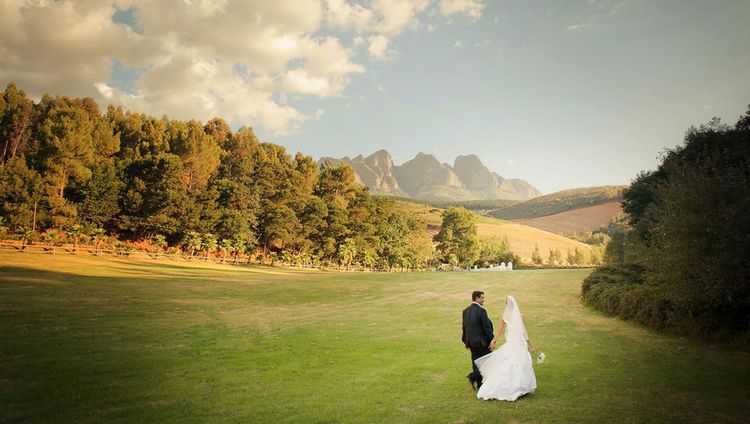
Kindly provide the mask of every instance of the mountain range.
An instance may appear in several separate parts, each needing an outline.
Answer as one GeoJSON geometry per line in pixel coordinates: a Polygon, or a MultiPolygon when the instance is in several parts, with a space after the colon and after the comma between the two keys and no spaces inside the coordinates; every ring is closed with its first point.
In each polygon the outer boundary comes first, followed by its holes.
{"type": "Polygon", "coordinates": [[[387,195],[429,200],[468,200],[501,199],[527,200],[541,195],[540,191],[522,179],[507,179],[488,169],[477,155],[458,156],[454,161],[453,166],[441,162],[431,154],[419,153],[412,159],[400,165],[394,165],[390,153],[386,150],[380,150],[366,157],[359,155],[353,158],[345,157],[338,159],[325,156],[318,161],[322,164],[329,160],[334,166],[343,162],[353,168],[359,182],[369,187],[372,194],[379,195],[387,195]]]}

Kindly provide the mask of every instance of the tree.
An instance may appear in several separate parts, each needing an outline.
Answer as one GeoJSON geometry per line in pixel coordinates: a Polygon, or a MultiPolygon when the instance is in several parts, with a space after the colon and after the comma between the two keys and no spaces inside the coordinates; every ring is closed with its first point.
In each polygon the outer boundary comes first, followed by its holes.
{"type": "Polygon", "coordinates": [[[231,243],[232,249],[231,251],[233,255],[233,263],[237,263],[239,255],[243,254],[248,250],[252,248],[253,245],[247,241],[244,237],[240,236],[231,238],[231,243]]]}
{"type": "Polygon", "coordinates": [[[519,262],[518,257],[513,252],[506,235],[502,237],[490,236],[478,236],[479,256],[475,263],[475,264],[484,268],[494,264],[498,264],[502,262],[519,262]]]}
{"type": "Polygon", "coordinates": [[[201,249],[203,244],[202,243],[202,238],[199,232],[191,231],[186,235],[185,242],[186,249],[190,252],[189,256],[192,258],[195,254],[195,252],[201,249]]]}
{"type": "Polygon", "coordinates": [[[0,167],[0,215],[7,220],[7,225],[12,228],[23,226],[30,228],[34,228],[34,214],[35,204],[38,206],[44,196],[42,179],[36,171],[28,167],[23,157],[17,157],[8,161],[4,166],[0,167]]]}
{"type": "Polygon", "coordinates": [[[535,244],[535,248],[532,254],[531,258],[533,263],[540,265],[543,263],[543,259],[542,259],[538,244],[535,244]]]}
{"type": "Polygon", "coordinates": [[[228,254],[233,251],[234,246],[232,241],[228,239],[222,239],[219,243],[219,249],[222,253],[222,257],[221,262],[224,263],[228,254]]]}
{"type": "Polygon", "coordinates": [[[68,226],[74,224],[77,213],[76,208],[66,200],[65,191],[71,181],[81,183],[89,179],[92,174],[91,168],[94,162],[96,147],[94,137],[96,126],[96,116],[95,103],[91,106],[92,101],[71,99],[64,97],[51,98],[45,95],[39,105],[40,121],[36,128],[35,135],[39,150],[35,156],[38,170],[45,176],[45,181],[49,191],[47,198],[51,208],[50,213],[53,226],[68,226]]]}
{"type": "Polygon", "coordinates": [[[451,256],[455,257],[458,264],[463,267],[467,267],[473,264],[479,257],[480,252],[478,244],[477,233],[476,216],[470,212],[463,208],[449,208],[443,215],[443,219],[439,233],[433,239],[438,243],[437,248],[447,262],[451,256]]]}
{"type": "Polygon", "coordinates": [[[208,261],[211,253],[215,251],[218,245],[215,235],[208,233],[204,233],[201,237],[201,245],[202,249],[206,252],[205,260],[208,261]]]}
{"type": "Polygon", "coordinates": [[[16,88],[15,84],[11,82],[7,86],[5,90],[0,97],[0,142],[2,146],[2,155],[0,158],[0,164],[4,164],[9,160],[14,158],[25,150],[31,137],[33,120],[34,116],[33,103],[26,95],[24,91],[16,88]]]}
{"type": "Polygon", "coordinates": [[[21,241],[21,248],[25,251],[27,246],[33,238],[35,234],[30,228],[19,226],[16,230],[16,235],[21,241]]]}
{"type": "Polygon", "coordinates": [[[169,144],[171,152],[179,156],[182,162],[183,180],[186,184],[188,191],[201,190],[207,185],[209,179],[217,170],[219,166],[221,149],[214,139],[204,131],[204,127],[195,121],[183,122],[171,121],[167,131],[169,144]]]}
{"type": "Polygon", "coordinates": [[[119,218],[119,228],[136,238],[158,233],[170,237],[178,235],[185,228],[194,229],[190,226],[185,224],[190,213],[195,209],[193,200],[188,195],[186,187],[182,181],[182,164],[177,156],[168,154],[161,155],[135,161],[127,165],[123,171],[125,182],[120,200],[120,207],[122,211],[119,218]]]}
{"type": "Polygon", "coordinates": [[[82,239],[84,235],[84,231],[82,225],[76,224],[67,229],[66,231],[68,238],[72,241],[74,246],[74,250],[76,253],[79,251],[78,246],[82,239]]]}
{"type": "Polygon", "coordinates": [[[166,237],[160,234],[155,234],[151,239],[151,241],[152,245],[156,247],[159,253],[163,253],[168,244],[167,245],[166,237]]]}
{"type": "Polygon", "coordinates": [[[92,240],[94,241],[95,247],[95,253],[97,256],[100,252],[100,246],[107,238],[105,230],[102,228],[94,228],[91,233],[92,240]]]}
{"type": "Polygon", "coordinates": [[[349,238],[346,238],[343,243],[339,245],[338,252],[340,264],[345,265],[348,272],[350,267],[351,263],[356,256],[357,252],[356,246],[353,239],[349,238]]]}
{"type": "MultiPolygon", "coordinates": [[[[61,230],[52,228],[45,231],[42,235],[42,240],[43,242],[52,246],[57,246],[61,244],[63,238],[63,234],[61,230]]],[[[54,254],[54,248],[53,251],[54,254]]]]}

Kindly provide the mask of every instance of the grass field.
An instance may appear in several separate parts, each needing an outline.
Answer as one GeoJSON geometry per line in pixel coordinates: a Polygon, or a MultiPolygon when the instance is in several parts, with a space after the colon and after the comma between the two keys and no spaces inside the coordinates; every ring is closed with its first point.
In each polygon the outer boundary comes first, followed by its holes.
{"type": "Polygon", "coordinates": [[[32,254],[0,251],[0,422],[390,422],[598,422],[746,422],[750,414],[750,349],[746,346],[717,346],[682,338],[655,334],[580,306],[580,284],[588,270],[548,270],[499,273],[427,273],[379,274],[314,273],[259,267],[249,268],[174,262],[32,254]],[[505,296],[512,293],[519,300],[533,342],[548,355],[546,363],[536,366],[538,391],[513,403],[478,401],[468,386],[469,355],[460,342],[460,316],[472,289],[484,289],[491,318],[497,322],[505,296]]]}

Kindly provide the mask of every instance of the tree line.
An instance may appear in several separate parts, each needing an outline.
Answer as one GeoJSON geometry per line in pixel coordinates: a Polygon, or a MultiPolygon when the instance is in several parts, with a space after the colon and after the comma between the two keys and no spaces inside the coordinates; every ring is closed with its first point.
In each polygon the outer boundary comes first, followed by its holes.
{"type": "Polygon", "coordinates": [[[45,95],[36,103],[11,82],[0,97],[0,230],[24,239],[65,237],[76,240],[108,236],[121,240],[145,240],[160,248],[176,248],[193,255],[220,250],[230,254],[253,253],[301,258],[311,262],[386,268],[415,268],[429,266],[436,254],[424,222],[401,210],[389,199],[373,198],[348,166],[319,165],[309,155],[287,153],[283,146],[260,141],[250,126],[234,131],[219,117],[204,124],[136,113],[110,106],[103,113],[93,99],[45,95]]]}
{"type": "Polygon", "coordinates": [[[605,253],[606,265],[590,275],[583,284],[583,298],[585,302],[607,312],[638,321],[657,329],[667,329],[714,338],[746,333],[750,327],[750,220],[746,212],[750,209],[750,109],[733,127],[722,123],[716,118],[709,123],[688,131],[683,145],[664,152],[660,165],[655,171],[641,172],[624,192],[623,209],[628,214],[629,224],[613,234],[605,253]]]}

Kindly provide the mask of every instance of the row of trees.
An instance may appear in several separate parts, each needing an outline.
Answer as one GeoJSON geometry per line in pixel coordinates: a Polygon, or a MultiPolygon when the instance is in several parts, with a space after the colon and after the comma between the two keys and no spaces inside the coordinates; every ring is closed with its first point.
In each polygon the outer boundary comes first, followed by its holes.
{"type": "Polygon", "coordinates": [[[462,208],[450,208],[444,215],[443,225],[433,244],[421,219],[400,209],[391,199],[373,198],[348,166],[318,165],[311,157],[298,153],[292,157],[282,146],[260,142],[251,128],[243,127],[234,133],[222,119],[215,118],[204,125],[196,121],[179,121],[139,114],[110,106],[104,114],[92,99],[45,96],[36,104],[11,82],[0,97],[0,223],[4,234],[13,234],[24,242],[36,239],[54,244],[64,239],[76,245],[83,242],[114,245],[129,240],[159,251],[180,251],[190,256],[220,253],[222,258],[256,254],[296,262],[389,268],[416,268],[434,265],[438,260],[460,267],[483,266],[518,260],[506,238],[477,236],[476,216],[462,208]]]}
{"type": "Polygon", "coordinates": [[[604,246],[600,245],[593,245],[588,251],[580,250],[575,246],[573,250],[567,249],[565,256],[560,249],[548,249],[548,254],[545,260],[537,244],[535,248],[532,253],[531,262],[536,265],[561,266],[574,266],[601,265],[603,261],[603,256],[604,246]]]}
{"type": "Polygon", "coordinates": [[[197,233],[212,249],[215,244],[233,252],[258,250],[267,255],[273,252],[299,257],[303,254],[321,261],[384,267],[421,267],[433,262],[436,252],[422,222],[398,208],[391,200],[372,198],[366,188],[357,183],[353,170],[346,166],[319,165],[309,156],[288,154],[282,146],[260,142],[251,128],[243,127],[234,133],[222,119],[215,118],[204,125],[196,121],[180,121],[134,113],[110,106],[104,114],[92,99],[45,96],[36,104],[11,83],[0,96],[0,213],[6,227],[13,232],[80,229],[88,235],[98,230],[122,240],[155,240],[195,252],[197,233]]]}
{"type": "Polygon", "coordinates": [[[584,283],[583,294],[587,302],[610,312],[641,321],[655,328],[677,328],[683,331],[713,337],[726,333],[747,332],[750,327],[750,219],[746,216],[750,205],[750,109],[732,128],[715,118],[710,124],[688,130],[684,145],[666,151],[657,170],[639,174],[624,194],[623,208],[630,218],[630,227],[613,235],[605,256],[609,266],[597,271],[584,283]]]}

